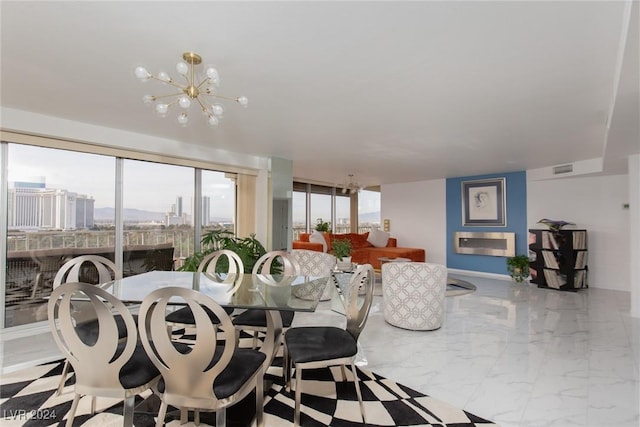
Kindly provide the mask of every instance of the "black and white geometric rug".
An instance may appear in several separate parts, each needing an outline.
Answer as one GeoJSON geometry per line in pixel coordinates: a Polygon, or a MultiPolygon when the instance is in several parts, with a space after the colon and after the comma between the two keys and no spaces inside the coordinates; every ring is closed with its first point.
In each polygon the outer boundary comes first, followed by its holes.
{"type": "MultiPolygon", "coordinates": [[[[306,426],[442,426],[454,427],[496,426],[491,422],[442,402],[363,369],[359,369],[359,374],[368,424],[362,424],[356,393],[350,377],[347,382],[342,382],[340,368],[305,370],[303,385],[301,425],[306,426]]],[[[62,362],[57,361],[3,376],[0,388],[0,412],[2,425],[48,426],[62,426],[73,397],[73,374],[70,374],[65,391],[61,396],[54,396],[62,370],[62,362]]],[[[280,368],[274,365],[270,370],[269,376],[274,382],[265,399],[265,426],[275,427],[292,425],[293,417],[294,393],[284,391],[280,368]]],[[[74,425],[121,425],[122,403],[113,399],[97,398],[97,413],[91,417],[89,407],[90,399],[86,397],[81,400],[74,425]]],[[[153,426],[158,405],[157,397],[148,391],[137,397],[134,421],[135,426],[153,426]]],[[[252,395],[227,410],[227,425],[232,426],[252,426],[255,404],[252,395]]],[[[215,425],[214,415],[202,413],[201,424],[215,425]]],[[[166,420],[168,426],[179,425],[179,421],[166,420]]]]}

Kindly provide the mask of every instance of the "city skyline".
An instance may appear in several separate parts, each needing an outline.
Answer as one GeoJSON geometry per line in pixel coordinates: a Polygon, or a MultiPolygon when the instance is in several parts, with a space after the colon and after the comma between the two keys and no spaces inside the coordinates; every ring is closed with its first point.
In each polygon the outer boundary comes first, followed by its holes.
{"type": "MultiPolygon", "coordinates": [[[[48,188],[57,188],[94,198],[95,209],[115,207],[115,159],[110,156],[91,154],[16,144],[12,144],[9,151],[8,173],[9,181],[37,182],[42,179],[48,188]],[[79,180],[78,176],[87,177],[79,180]]],[[[154,212],[168,213],[178,197],[183,198],[183,212],[192,215],[192,204],[194,188],[194,168],[126,159],[123,168],[123,207],[154,212]]],[[[211,198],[210,217],[225,218],[235,218],[235,185],[223,172],[203,171],[203,196],[211,198]]],[[[365,191],[359,193],[359,205],[358,210],[362,215],[380,211],[380,193],[365,191]]],[[[320,199],[312,204],[312,225],[318,217],[329,221],[331,217],[331,204],[320,199]]],[[[295,222],[304,222],[305,204],[293,197],[292,206],[295,222]]],[[[348,208],[337,206],[337,219],[350,217],[348,208]]]]}

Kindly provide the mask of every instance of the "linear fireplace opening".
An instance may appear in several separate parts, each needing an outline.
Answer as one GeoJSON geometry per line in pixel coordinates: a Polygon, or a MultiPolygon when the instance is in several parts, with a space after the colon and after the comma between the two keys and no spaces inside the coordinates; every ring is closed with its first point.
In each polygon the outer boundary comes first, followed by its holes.
{"type": "Polygon", "coordinates": [[[499,256],[508,257],[515,256],[515,233],[511,232],[455,232],[454,237],[455,253],[468,254],[499,256]]]}

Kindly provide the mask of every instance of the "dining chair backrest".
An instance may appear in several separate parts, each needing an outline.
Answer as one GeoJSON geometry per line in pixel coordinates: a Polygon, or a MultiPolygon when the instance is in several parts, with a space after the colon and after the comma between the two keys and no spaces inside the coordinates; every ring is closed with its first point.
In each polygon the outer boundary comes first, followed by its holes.
{"type": "Polygon", "coordinates": [[[353,337],[357,341],[360,334],[365,327],[373,300],[375,273],[373,268],[370,264],[358,265],[356,270],[352,275],[345,297],[346,320],[346,329],[353,337]],[[359,298],[359,290],[364,287],[364,293],[363,298],[359,298]]]}
{"type": "Polygon", "coordinates": [[[108,390],[122,390],[123,387],[119,379],[120,370],[130,359],[135,349],[138,335],[136,322],[124,303],[108,292],[92,284],[73,282],[68,282],[55,287],[48,301],[48,321],[54,339],[59,348],[73,368],[75,375],[75,385],[76,393],[85,394],[96,394],[95,389],[108,390]],[[91,310],[98,323],[99,334],[95,343],[87,343],[82,340],[76,329],[78,325],[73,316],[74,307],[72,300],[83,299],[83,310],[91,310]],[[114,314],[121,316],[126,333],[124,337],[120,335],[114,314]]]}
{"type": "Polygon", "coordinates": [[[336,257],[332,254],[309,250],[301,249],[295,249],[291,251],[291,256],[299,266],[299,274],[303,275],[318,276],[329,276],[336,265],[336,257]]]}
{"type": "MultiPolygon", "coordinates": [[[[318,276],[318,277],[327,276],[329,278],[320,298],[322,301],[330,299],[333,294],[332,291],[333,281],[331,277],[332,271],[336,265],[336,257],[332,254],[302,249],[295,249],[291,251],[291,257],[296,261],[299,266],[299,275],[318,276]]],[[[296,287],[296,296],[303,299],[313,299],[312,295],[302,295],[302,291],[307,287],[296,287]]],[[[315,290],[311,289],[313,296],[316,293],[315,290]]]]}
{"type": "Polygon", "coordinates": [[[203,258],[198,267],[198,272],[212,273],[216,273],[216,269],[221,270],[218,268],[219,262],[221,267],[225,265],[223,260],[226,258],[226,271],[217,271],[220,273],[236,274],[244,272],[244,266],[241,258],[237,253],[227,249],[223,249],[211,253],[203,258]]]}
{"type": "Polygon", "coordinates": [[[87,282],[90,275],[94,285],[101,285],[116,279],[122,279],[122,272],[116,266],[114,262],[104,257],[96,255],[83,255],[71,259],[62,265],[54,278],[53,285],[54,288],[66,282],[87,282]],[[97,277],[89,273],[93,268],[97,273],[97,277]]]}
{"type": "Polygon", "coordinates": [[[280,274],[287,275],[294,275],[299,274],[300,267],[293,257],[285,251],[270,251],[265,254],[256,261],[252,273],[255,274],[264,274],[266,275],[271,274],[274,261],[282,263],[280,274]]]}
{"type": "Polygon", "coordinates": [[[164,397],[170,405],[183,407],[204,408],[214,405],[218,400],[212,386],[219,375],[230,362],[236,348],[236,340],[234,327],[230,318],[223,308],[210,298],[192,289],[176,287],[166,287],[154,291],[145,297],[140,307],[138,321],[141,341],[150,359],[160,372],[164,381],[164,397]],[[171,340],[166,328],[165,317],[170,299],[174,303],[179,300],[187,304],[193,313],[195,321],[195,339],[190,351],[181,351],[171,340]],[[220,319],[217,325],[212,323],[204,308],[208,309],[220,319]]]}

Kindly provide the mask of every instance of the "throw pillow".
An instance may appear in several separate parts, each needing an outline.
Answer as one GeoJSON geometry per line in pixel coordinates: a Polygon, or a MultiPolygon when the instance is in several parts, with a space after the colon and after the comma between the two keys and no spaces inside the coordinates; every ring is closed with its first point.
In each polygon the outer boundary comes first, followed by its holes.
{"type": "Polygon", "coordinates": [[[323,247],[323,252],[327,253],[327,243],[324,236],[321,232],[317,231],[313,231],[313,232],[309,237],[309,242],[318,243],[322,243],[323,247]]]}
{"type": "Polygon", "coordinates": [[[369,233],[369,235],[367,239],[373,246],[378,247],[386,247],[390,236],[390,234],[386,232],[376,229],[372,229],[369,233]]]}

